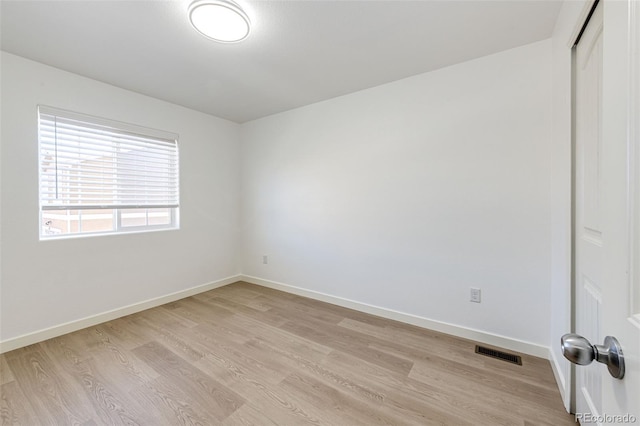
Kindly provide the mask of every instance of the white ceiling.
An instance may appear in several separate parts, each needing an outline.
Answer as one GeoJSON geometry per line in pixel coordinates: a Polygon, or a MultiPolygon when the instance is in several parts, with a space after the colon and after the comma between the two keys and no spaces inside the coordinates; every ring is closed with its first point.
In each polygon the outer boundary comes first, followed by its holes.
{"type": "Polygon", "coordinates": [[[121,87],[241,123],[250,120],[432,70],[550,37],[562,2],[553,0],[447,1],[314,1],[238,0],[254,22],[252,32],[247,40],[234,44],[220,44],[203,37],[190,26],[186,12],[190,0],[155,1],[13,1],[1,0],[1,50],[121,87]]]}

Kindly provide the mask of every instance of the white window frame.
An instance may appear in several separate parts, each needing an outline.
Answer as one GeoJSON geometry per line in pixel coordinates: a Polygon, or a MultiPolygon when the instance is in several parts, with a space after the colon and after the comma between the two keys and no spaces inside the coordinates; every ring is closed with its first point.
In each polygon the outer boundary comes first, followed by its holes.
{"type": "Polygon", "coordinates": [[[144,127],[136,125],[74,112],[38,104],[37,112],[38,124],[38,179],[39,187],[38,191],[39,207],[39,236],[41,241],[55,239],[77,238],[90,236],[148,232],[164,230],[179,230],[179,190],[180,186],[179,179],[179,135],[174,133],[144,127]],[[81,232],[82,220],[82,210],[95,210],[97,209],[71,205],[68,209],[58,207],[54,210],[43,208],[43,167],[41,125],[41,114],[59,117],[85,123],[92,126],[102,126],[117,131],[165,141],[171,141],[175,143],[175,152],[177,179],[176,188],[178,192],[177,197],[178,203],[171,206],[158,206],[148,207],[143,205],[126,207],[104,207],[107,211],[112,212],[113,229],[104,231],[86,232],[81,232]],[[48,234],[44,232],[46,227],[42,212],[55,211],[68,215],[70,211],[77,211],[78,221],[78,231],[59,234],[48,234]],[[145,216],[146,225],[122,226],[122,214],[131,209],[139,210],[146,209],[145,216]],[[149,213],[153,208],[162,209],[168,209],[170,214],[169,224],[149,225],[149,213]]]}

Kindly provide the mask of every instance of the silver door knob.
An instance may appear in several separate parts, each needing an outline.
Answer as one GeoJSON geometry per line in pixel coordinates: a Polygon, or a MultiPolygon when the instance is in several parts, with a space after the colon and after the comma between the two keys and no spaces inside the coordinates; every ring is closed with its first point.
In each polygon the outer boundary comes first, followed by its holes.
{"type": "Polygon", "coordinates": [[[594,360],[607,365],[609,373],[615,378],[620,379],[624,377],[625,371],[624,358],[621,346],[615,337],[609,336],[605,336],[604,345],[593,345],[585,338],[579,335],[571,333],[563,335],[561,339],[561,346],[563,355],[571,362],[578,365],[588,365],[594,360]]]}

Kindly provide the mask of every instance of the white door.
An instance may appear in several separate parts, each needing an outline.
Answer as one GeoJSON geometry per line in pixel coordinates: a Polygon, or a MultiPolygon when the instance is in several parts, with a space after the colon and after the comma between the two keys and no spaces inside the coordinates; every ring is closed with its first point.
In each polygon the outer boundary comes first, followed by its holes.
{"type": "Polygon", "coordinates": [[[640,69],[637,65],[640,61],[640,2],[636,0],[602,0],[595,10],[576,48],[575,65],[575,134],[576,138],[575,189],[575,285],[576,333],[585,337],[594,345],[602,345],[606,336],[615,336],[620,343],[625,360],[625,377],[618,380],[611,376],[606,366],[596,362],[576,368],[576,416],[581,424],[640,424],[640,219],[640,198],[638,194],[640,179],[638,153],[640,149],[640,69]]]}

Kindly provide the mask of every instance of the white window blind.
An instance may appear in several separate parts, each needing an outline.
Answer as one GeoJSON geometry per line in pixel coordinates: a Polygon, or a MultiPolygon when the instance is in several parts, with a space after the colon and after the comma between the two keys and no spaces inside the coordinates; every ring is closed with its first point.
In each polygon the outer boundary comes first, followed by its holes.
{"type": "Polygon", "coordinates": [[[160,208],[177,208],[179,204],[179,169],[177,136],[171,134],[40,106],[39,111],[40,175],[40,202],[42,210],[160,208]]]}

